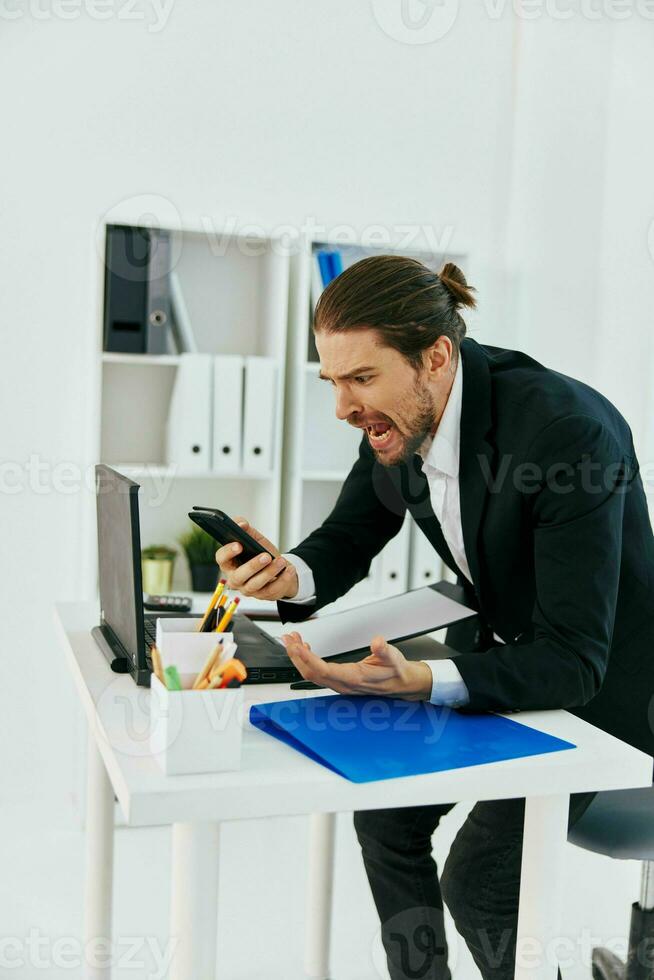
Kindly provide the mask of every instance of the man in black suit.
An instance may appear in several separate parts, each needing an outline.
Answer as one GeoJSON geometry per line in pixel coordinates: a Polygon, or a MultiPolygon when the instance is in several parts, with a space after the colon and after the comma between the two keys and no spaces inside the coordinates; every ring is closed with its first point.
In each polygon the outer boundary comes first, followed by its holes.
{"type": "MultiPolygon", "coordinates": [[[[232,587],[262,598],[278,599],[284,620],[299,621],[340,596],[366,575],[372,559],[400,529],[407,510],[453,572],[478,616],[448,630],[447,644],[461,652],[453,660],[410,663],[382,637],[373,638],[370,656],[357,664],[329,664],[314,656],[297,631],[284,638],[290,658],[305,677],[340,692],[423,699],[469,711],[505,711],[563,708],[654,755],[654,540],[629,425],[609,401],[584,384],[546,368],[523,353],[481,345],[467,338],[459,309],[476,305],[462,272],[450,262],[437,275],[414,260],[387,255],[358,262],[330,284],[317,305],[314,326],[322,376],[336,388],[336,416],[364,430],[360,452],[330,516],[303,542],[283,557],[255,530],[276,557],[237,566],[235,550],[220,549],[216,556],[232,587]]],[[[431,854],[431,834],[450,805],[356,812],[355,825],[382,929],[391,977],[449,978],[442,912],[444,899],[484,978],[513,977],[524,800],[477,803],[460,830],[439,880],[431,854]]],[[[570,825],[584,812],[594,793],[571,797],[570,825]]]]}

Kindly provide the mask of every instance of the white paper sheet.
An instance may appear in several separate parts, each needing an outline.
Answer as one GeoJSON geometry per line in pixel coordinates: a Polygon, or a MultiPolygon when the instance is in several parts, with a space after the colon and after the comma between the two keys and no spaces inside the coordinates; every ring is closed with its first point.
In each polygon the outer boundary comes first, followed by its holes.
{"type": "Polygon", "coordinates": [[[323,658],[367,647],[374,635],[382,635],[389,641],[399,640],[440,629],[450,624],[475,615],[474,611],[428,588],[422,588],[400,595],[391,597],[338,613],[329,614],[301,624],[288,624],[285,632],[298,631],[316,654],[323,658]]]}

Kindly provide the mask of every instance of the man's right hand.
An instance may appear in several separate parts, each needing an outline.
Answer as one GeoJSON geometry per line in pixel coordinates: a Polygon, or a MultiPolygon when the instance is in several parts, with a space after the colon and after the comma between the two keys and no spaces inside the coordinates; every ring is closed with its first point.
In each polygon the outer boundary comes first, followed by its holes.
{"type": "Polygon", "coordinates": [[[236,517],[234,521],[275,557],[260,555],[243,564],[238,565],[238,557],[243,550],[241,545],[237,543],[222,546],[216,553],[216,559],[223,575],[227,580],[227,588],[258,599],[270,600],[293,599],[298,593],[298,576],[294,566],[281,556],[278,549],[243,517],[236,517]]]}

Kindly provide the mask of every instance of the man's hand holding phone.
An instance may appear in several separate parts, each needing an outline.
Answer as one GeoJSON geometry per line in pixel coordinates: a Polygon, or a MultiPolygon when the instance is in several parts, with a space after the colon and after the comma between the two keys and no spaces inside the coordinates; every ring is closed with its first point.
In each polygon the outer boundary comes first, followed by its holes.
{"type": "Polygon", "coordinates": [[[226,544],[216,551],[216,560],[227,582],[227,588],[258,599],[270,600],[293,599],[298,593],[298,577],[294,566],[281,556],[278,549],[243,517],[235,517],[234,521],[267,550],[273,557],[267,554],[259,555],[244,563],[239,565],[239,556],[244,548],[238,543],[226,544]]]}

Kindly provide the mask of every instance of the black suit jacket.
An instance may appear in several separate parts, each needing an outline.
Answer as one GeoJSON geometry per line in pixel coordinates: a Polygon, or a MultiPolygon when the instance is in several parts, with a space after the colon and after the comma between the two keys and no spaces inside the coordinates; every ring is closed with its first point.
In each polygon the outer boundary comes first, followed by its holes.
{"type": "MultiPolygon", "coordinates": [[[[548,369],[523,353],[486,346],[466,338],[462,345],[463,385],[459,479],[463,537],[475,591],[468,586],[467,599],[480,613],[474,639],[467,624],[449,630],[448,643],[463,651],[455,660],[470,693],[469,711],[565,708],[654,756],[654,540],[630,428],[609,400],[582,383],[548,369]],[[492,639],[493,631],[506,642],[503,646],[492,639]]],[[[333,511],[321,526],[292,551],[307,561],[315,576],[317,603],[311,607],[279,603],[283,620],[298,621],[340,596],[366,575],[372,559],[397,532],[408,509],[445,563],[459,574],[431,506],[427,482],[417,456],[408,464],[385,468],[377,462],[364,436],[358,458],[344,484],[333,511]]]]}

